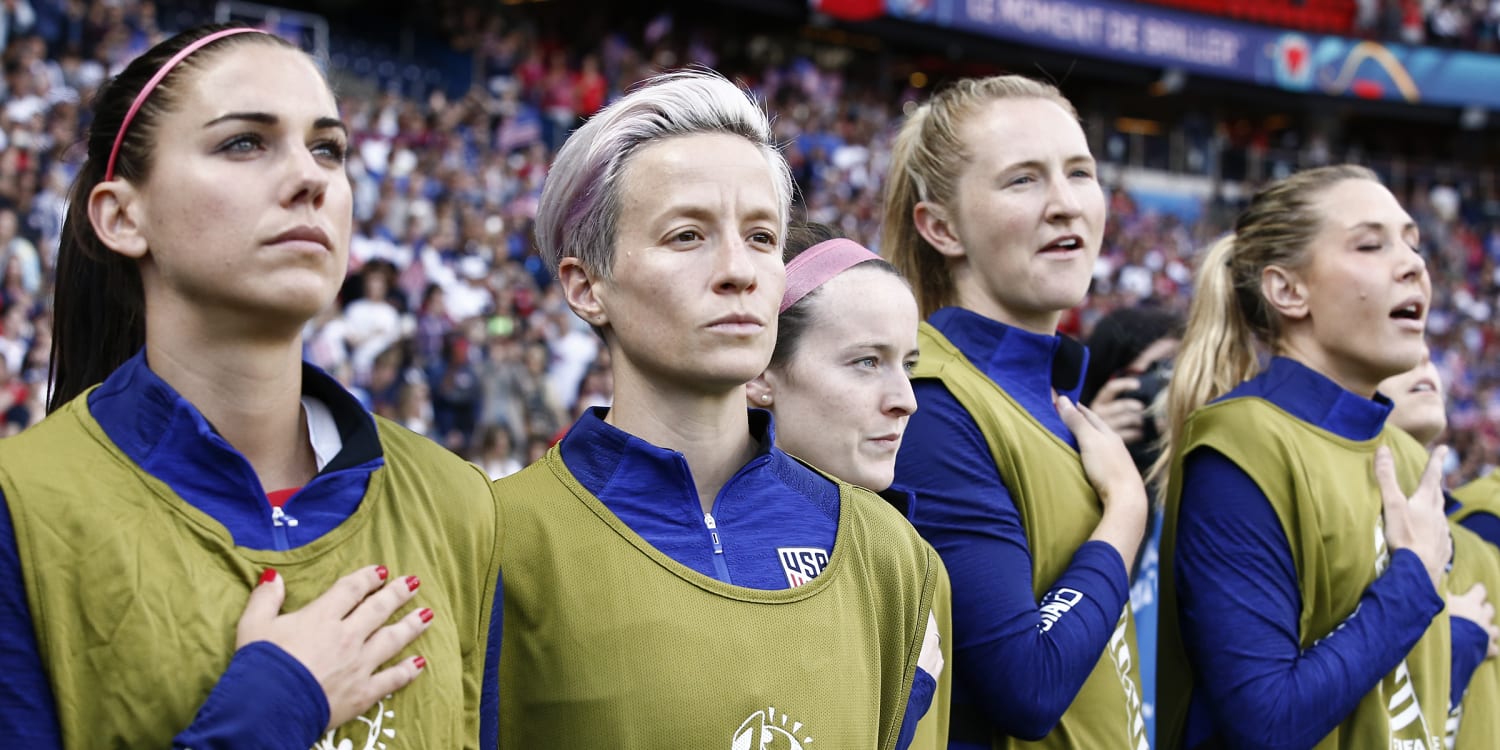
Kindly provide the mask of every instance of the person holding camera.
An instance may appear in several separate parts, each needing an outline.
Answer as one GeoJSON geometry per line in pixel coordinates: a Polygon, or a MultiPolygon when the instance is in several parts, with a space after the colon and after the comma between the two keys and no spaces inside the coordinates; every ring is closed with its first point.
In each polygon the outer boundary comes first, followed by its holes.
{"type": "Polygon", "coordinates": [[[1151,408],[1170,381],[1173,359],[1180,344],[1182,321],[1175,313],[1152,307],[1129,307],[1113,311],[1098,321],[1086,343],[1090,356],[1079,400],[1091,408],[1126,444],[1142,475],[1146,474],[1158,455],[1159,427],[1151,408]]]}

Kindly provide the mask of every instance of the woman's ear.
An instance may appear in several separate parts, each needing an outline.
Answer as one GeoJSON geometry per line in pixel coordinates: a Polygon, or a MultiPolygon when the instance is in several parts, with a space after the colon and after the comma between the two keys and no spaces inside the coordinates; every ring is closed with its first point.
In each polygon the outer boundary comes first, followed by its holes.
{"type": "Polygon", "coordinates": [[[941,254],[947,257],[963,257],[965,251],[946,208],[938,204],[926,201],[920,201],[912,207],[914,224],[919,234],[934,248],[941,254]]]}
{"type": "Polygon", "coordinates": [[[122,178],[99,183],[91,190],[88,199],[88,215],[96,235],[105,246],[117,253],[135,259],[143,258],[148,250],[148,244],[143,233],[142,204],[134,187],[122,178]]]}
{"type": "Polygon", "coordinates": [[[772,408],[774,401],[773,391],[766,372],[764,372],[746,384],[746,396],[749,406],[757,408],[772,408]]]}
{"type": "Polygon", "coordinates": [[[1302,320],[1310,314],[1308,289],[1300,275],[1288,269],[1279,266],[1271,265],[1263,270],[1261,280],[1261,293],[1271,309],[1282,317],[1291,320],[1302,320]]]}
{"type": "Polygon", "coordinates": [[[609,322],[605,304],[600,292],[605,282],[584,266],[581,259],[574,256],[561,258],[558,269],[558,278],[566,300],[572,310],[585,321],[597,328],[602,328],[609,322]]]}

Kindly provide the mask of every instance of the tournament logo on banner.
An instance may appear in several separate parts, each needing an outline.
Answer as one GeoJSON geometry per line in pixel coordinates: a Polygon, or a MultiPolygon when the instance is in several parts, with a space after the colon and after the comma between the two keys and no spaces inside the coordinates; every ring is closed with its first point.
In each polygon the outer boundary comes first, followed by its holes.
{"type": "Polygon", "coordinates": [[[1273,61],[1273,74],[1277,85],[1290,90],[1308,90],[1312,85],[1314,63],[1311,46],[1307,37],[1297,33],[1289,33],[1281,35],[1268,53],[1273,61]]]}

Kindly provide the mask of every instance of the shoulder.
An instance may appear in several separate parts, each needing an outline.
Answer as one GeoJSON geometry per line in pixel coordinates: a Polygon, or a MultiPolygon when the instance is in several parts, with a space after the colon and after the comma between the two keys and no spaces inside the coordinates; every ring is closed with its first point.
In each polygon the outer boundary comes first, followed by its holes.
{"type": "Polygon", "coordinates": [[[375,420],[379,433],[388,479],[394,491],[403,495],[403,502],[409,502],[417,497],[425,497],[438,506],[453,509],[462,514],[483,511],[487,514],[493,513],[493,496],[489,479],[482,469],[424,437],[392,421],[376,415],[375,420]]]}
{"type": "Polygon", "coordinates": [[[27,477],[51,487],[72,486],[80,476],[69,473],[79,466],[87,466],[98,460],[116,460],[135,467],[108,439],[89,414],[83,394],[15,436],[0,439],[0,477],[8,476],[15,482],[27,477]]]}
{"type": "Polygon", "coordinates": [[[376,414],[373,418],[378,430],[382,449],[388,458],[397,457],[403,460],[417,461],[433,467],[479,471],[474,465],[424,436],[414,432],[403,425],[376,414]]]}
{"type": "Polygon", "coordinates": [[[862,535],[865,546],[877,557],[893,557],[920,564],[924,569],[933,563],[929,558],[932,548],[901,513],[883,498],[868,489],[839,482],[840,501],[848,505],[849,517],[854,522],[856,531],[862,535]]]}
{"type": "Polygon", "coordinates": [[[1297,442],[1303,423],[1270,402],[1255,396],[1239,396],[1214,402],[1192,412],[1184,424],[1182,441],[1179,449],[1184,456],[1200,447],[1211,447],[1242,467],[1257,458],[1283,457],[1297,442]]]}

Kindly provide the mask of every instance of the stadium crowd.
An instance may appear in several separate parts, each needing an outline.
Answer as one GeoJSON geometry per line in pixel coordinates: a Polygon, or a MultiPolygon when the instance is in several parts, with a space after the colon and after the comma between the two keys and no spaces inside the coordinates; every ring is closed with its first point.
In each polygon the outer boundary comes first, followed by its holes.
{"type": "MultiPolygon", "coordinates": [[[[680,29],[665,15],[582,49],[528,24],[525,9],[455,6],[444,16],[448,45],[473,55],[475,86],[456,98],[436,88],[420,96],[359,80],[334,65],[353,145],[347,166],[354,188],[356,225],[349,278],[340,302],[309,325],[306,357],[350,386],[372,409],[434,439],[500,477],[535,459],[588,406],[611,402],[609,357],[588,327],[572,315],[531,244],[531,222],[552,155],[575,125],[653,71],[693,63],[720,68],[746,82],[767,102],[794,173],[805,215],[878,249],[879,206],[891,143],[905,106],[923,93],[911,87],[895,96],[856,75],[800,57],[725,59],[714,29],[680,29]]],[[[0,130],[0,434],[14,433],[44,416],[50,340],[49,297],[65,194],[75,169],[90,96],[106,77],[161,36],[163,28],[201,21],[205,11],[132,0],[5,0],[0,5],[4,74],[0,130]]],[[[1454,485],[1488,471],[1500,455],[1500,226],[1488,217],[1494,185],[1414,179],[1393,188],[1420,225],[1436,289],[1428,334],[1450,398],[1451,481],[1454,485]]],[[[1090,301],[1065,322],[1065,331],[1085,337],[1099,317],[1119,307],[1149,304],[1185,314],[1195,256],[1225,229],[1237,206],[1221,200],[1206,202],[1191,218],[1145,208],[1127,190],[1113,189],[1109,225],[1090,301]]],[[[1468,14],[1461,33],[1492,47],[1500,3],[1428,2],[1431,36],[1442,36],[1438,16],[1451,5],[1468,14]]]]}

